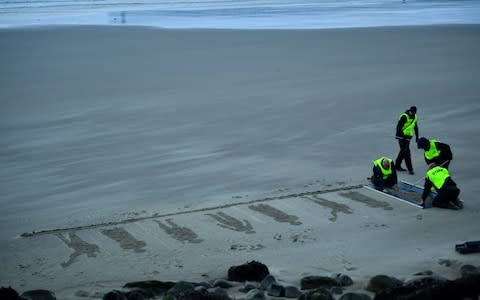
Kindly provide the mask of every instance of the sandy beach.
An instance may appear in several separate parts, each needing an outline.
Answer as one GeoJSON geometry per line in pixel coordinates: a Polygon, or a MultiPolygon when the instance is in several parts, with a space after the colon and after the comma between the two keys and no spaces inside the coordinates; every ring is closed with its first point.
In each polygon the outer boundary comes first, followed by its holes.
{"type": "MultiPolygon", "coordinates": [[[[362,290],[366,279],[381,273],[403,278],[427,269],[452,279],[459,277],[459,268],[465,264],[478,265],[480,254],[460,255],[453,250],[456,243],[480,239],[480,186],[477,178],[480,125],[480,59],[480,25],[448,25],[316,30],[169,30],[156,28],[111,26],[33,27],[0,30],[0,260],[0,286],[11,286],[19,291],[42,288],[52,290],[61,299],[95,299],[127,282],[145,279],[198,281],[225,277],[229,266],[256,260],[266,264],[277,279],[297,285],[301,276],[346,273],[356,281],[351,290],[362,290]],[[453,157],[450,169],[465,202],[465,210],[420,209],[386,198],[362,187],[371,171],[371,161],[381,156],[396,157],[399,148],[394,136],[398,116],[412,105],[417,105],[420,135],[446,142],[452,147],[453,157]]],[[[400,179],[421,184],[426,168],[421,151],[411,144],[415,175],[400,173],[400,179]]]]}

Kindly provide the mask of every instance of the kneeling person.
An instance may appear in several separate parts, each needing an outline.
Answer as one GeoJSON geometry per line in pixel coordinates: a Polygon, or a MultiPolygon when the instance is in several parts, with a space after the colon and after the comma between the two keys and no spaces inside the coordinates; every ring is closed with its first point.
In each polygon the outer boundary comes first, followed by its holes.
{"type": "Polygon", "coordinates": [[[433,200],[432,205],[436,207],[442,208],[459,209],[463,207],[463,205],[458,198],[460,191],[456,184],[450,176],[448,169],[437,165],[433,163],[429,165],[429,169],[426,174],[424,189],[422,197],[423,203],[424,203],[432,188],[432,186],[437,193],[437,196],[433,200]]]}
{"type": "Polygon", "coordinates": [[[387,188],[396,188],[397,182],[398,181],[397,176],[396,170],[394,165],[393,160],[385,157],[381,157],[378,159],[373,161],[373,175],[371,179],[372,184],[374,185],[376,189],[386,191],[387,188]]]}

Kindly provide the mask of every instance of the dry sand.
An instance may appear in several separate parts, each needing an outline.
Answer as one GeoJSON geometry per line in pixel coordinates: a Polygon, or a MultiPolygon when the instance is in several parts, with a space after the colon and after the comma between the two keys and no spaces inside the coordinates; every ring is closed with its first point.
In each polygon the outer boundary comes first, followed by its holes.
{"type": "MultiPolygon", "coordinates": [[[[479,255],[460,255],[454,251],[454,244],[479,238],[480,187],[477,180],[480,114],[480,25],[284,31],[176,30],[121,27],[50,27],[0,30],[0,127],[2,138],[1,162],[0,286],[11,286],[20,291],[38,288],[52,289],[62,299],[101,298],[102,294],[127,282],[146,279],[199,281],[226,276],[228,267],[254,260],[263,261],[278,280],[298,285],[301,276],[346,273],[358,283],[352,289],[360,289],[368,278],[381,273],[405,278],[418,271],[432,270],[452,279],[459,276],[459,266],[469,263],[478,265],[479,255]],[[399,150],[393,135],[398,115],[412,104],[418,107],[420,134],[450,143],[454,154],[451,171],[462,191],[465,208],[462,212],[437,209],[420,210],[361,188],[370,172],[370,161],[383,154],[394,158],[399,150]]],[[[425,170],[421,152],[411,145],[416,175],[400,174],[400,178],[416,182],[425,170]]]]}

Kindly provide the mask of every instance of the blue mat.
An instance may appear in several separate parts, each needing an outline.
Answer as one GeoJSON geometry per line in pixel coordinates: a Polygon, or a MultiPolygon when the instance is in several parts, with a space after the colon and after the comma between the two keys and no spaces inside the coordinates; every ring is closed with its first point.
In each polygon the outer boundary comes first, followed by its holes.
{"type": "MultiPolygon", "coordinates": [[[[417,186],[407,182],[402,181],[398,183],[398,190],[388,189],[387,188],[387,192],[380,191],[374,188],[373,184],[369,184],[365,186],[366,188],[376,192],[380,193],[393,199],[401,201],[419,208],[431,208],[432,206],[430,201],[426,201],[425,206],[419,205],[423,192],[423,187],[417,186]]],[[[432,192],[431,191],[430,196],[432,199],[436,197],[436,193],[432,192]]]]}

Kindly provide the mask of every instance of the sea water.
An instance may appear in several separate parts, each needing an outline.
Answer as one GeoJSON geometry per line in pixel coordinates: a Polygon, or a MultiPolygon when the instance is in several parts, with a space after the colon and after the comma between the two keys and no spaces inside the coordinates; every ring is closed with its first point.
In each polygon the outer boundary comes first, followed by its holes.
{"type": "Polygon", "coordinates": [[[184,1],[170,0],[153,1],[145,0],[132,1],[116,0],[2,0],[0,4],[0,27],[32,25],[73,24],[114,25],[142,25],[166,28],[214,28],[237,29],[293,29],[359,27],[410,25],[453,24],[476,24],[480,22],[480,0],[299,0],[197,0],[184,1]]]}

